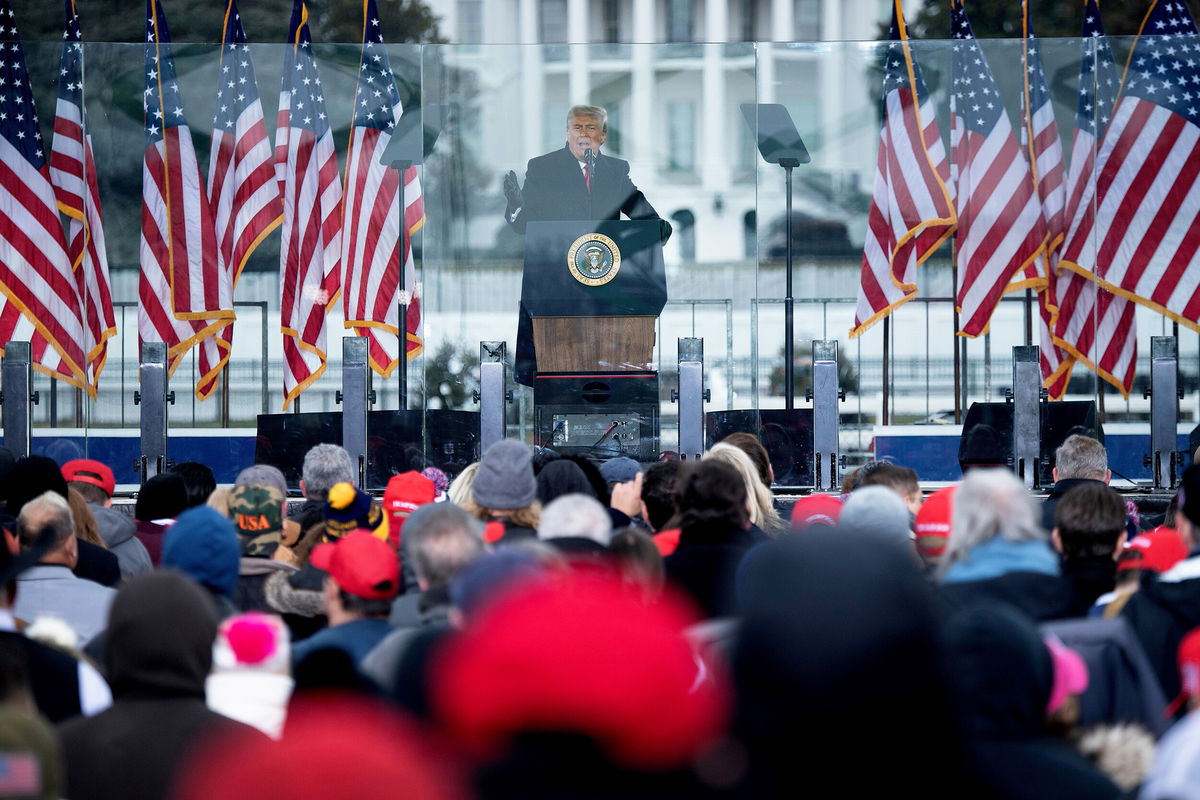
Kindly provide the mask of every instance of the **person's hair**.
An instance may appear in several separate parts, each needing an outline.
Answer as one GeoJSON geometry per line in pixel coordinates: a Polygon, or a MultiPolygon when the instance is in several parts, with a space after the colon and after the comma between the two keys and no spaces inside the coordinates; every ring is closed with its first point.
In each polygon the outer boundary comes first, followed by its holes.
{"type": "Polygon", "coordinates": [[[568,127],[573,118],[578,117],[592,117],[598,119],[602,126],[602,132],[606,135],[608,131],[608,113],[603,107],[588,105],[574,105],[568,110],[566,120],[568,127]]]}
{"type": "Polygon", "coordinates": [[[98,525],[92,512],[88,507],[87,502],[81,493],[68,487],[68,502],[74,521],[74,533],[77,538],[108,550],[108,545],[100,535],[98,525]]]}
{"type": "Polygon", "coordinates": [[[612,522],[608,511],[594,498],[581,493],[561,495],[552,501],[543,509],[537,530],[539,539],[544,540],[566,537],[585,538],[606,546],[610,543],[612,535],[612,522]]]}
{"type": "Polygon", "coordinates": [[[965,559],[972,549],[997,537],[1013,542],[1046,540],[1049,534],[1042,528],[1039,515],[1032,498],[1020,480],[1009,470],[1002,468],[975,468],[968,472],[955,494],[953,506],[951,531],[945,552],[939,564],[939,570],[942,574],[953,564],[965,559]]]}
{"type": "Polygon", "coordinates": [[[339,587],[340,602],[344,610],[351,614],[359,614],[368,618],[385,618],[389,616],[393,600],[389,598],[363,598],[349,593],[339,587]]]}
{"type": "Polygon", "coordinates": [[[212,492],[206,502],[207,506],[215,510],[223,516],[229,519],[230,513],[228,502],[232,487],[221,487],[212,492]]]}
{"type": "Polygon", "coordinates": [[[215,489],[217,484],[212,469],[203,463],[189,461],[175,464],[170,470],[182,478],[187,491],[187,507],[191,508],[204,504],[215,489]]]}
{"type": "Polygon", "coordinates": [[[29,548],[38,542],[47,529],[52,530],[54,535],[51,550],[58,549],[75,534],[74,521],[68,501],[54,491],[48,491],[25,503],[17,519],[17,533],[22,548],[29,548]]]}
{"type": "Polygon", "coordinates": [[[863,474],[856,488],[861,488],[874,485],[883,486],[892,490],[906,500],[920,492],[918,477],[916,472],[909,468],[885,462],[875,462],[874,466],[863,474]]]}
{"type": "Polygon", "coordinates": [[[305,497],[310,500],[326,500],[330,488],[339,483],[345,482],[353,485],[357,484],[353,462],[348,451],[337,445],[325,443],[316,445],[306,453],[302,468],[302,476],[305,486],[305,497]]]}
{"type": "Polygon", "coordinates": [[[847,472],[843,478],[840,488],[841,495],[848,495],[856,488],[861,479],[862,472],[867,465],[861,465],[847,472]]]}
{"type": "Polygon", "coordinates": [[[471,490],[479,468],[479,462],[473,462],[465,467],[452,481],[447,491],[448,501],[462,507],[472,497],[471,490]]]}
{"type": "Polygon", "coordinates": [[[647,521],[655,532],[662,531],[677,512],[675,493],[679,475],[682,468],[682,462],[675,460],[657,462],[649,466],[644,473],[641,498],[646,507],[647,521]]]}
{"type": "Polygon", "coordinates": [[[73,490],[80,494],[86,502],[103,506],[111,497],[101,488],[94,484],[81,481],[70,481],[67,485],[69,490],[73,490]]]}
{"type": "Polygon", "coordinates": [[[1065,559],[1111,559],[1118,540],[1125,529],[1126,515],[1124,501],[1117,492],[1104,484],[1088,482],[1076,486],[1066,493],[1056,504],[1054,516],[1054,526],[1058,531],[1065,559]]]}
{"type": "Polygon", "coordinates": [[[183,479],[173,472],[167,470],[148,479],[139,490],[136,498],[134,517],[140,521],[150,521],[160,519],[174,519],[187,508],[187,490],[183,479]]]}
{"type": "Polygon", "coordinates": [[[729,464],[739,473],[745,485],[747,496],[751,498],[750,521],[763,530],[769,532],[776,532],[783,527],[781,520],[774,507],[772,494],[759,478],[751,459],[739,448],[729,444],[717,443],[704,455],[702,460],[717,460],[729,464]]]}
{"type": "Polygon", "coordinates": [[[622,577],[628,583],[637,584],[656,594],[661,590],[664,580],[664,568],[662,556],[651,538],[642,531],[634,527],[626,527],[614,533],[609,546],[617,560],[622,577]]]}
{"type": "Polygon", "coordinates": [[[497,510],[484,507],[477,504],[471,497],[461,504],[462,508],[477,519],[486,522],[497,520],[503,520],[515,526],[529,528],[534,530],[538,528],[542,508],[540,502],[535,500],[531,505],[516,510],[501,510],[497,516],[497,510]]]}
{"type": "Polygon", "coordinates": [[[721,443],[732,445],[743,451],[750,459],[758,473],[759,478],[765,486],[770,487],[771,483],[771,467],[768,453],[757,436],[743,432],[736,432],[722,439],[721,443]]]}
{"type": "Polygon", "coordinates": [[[481,523],[459,506],[442,502],[414,520],[406,521],[403,531],[407,551],[411,554],[413,568],[418,578],[430,587],[448,584],[459,572],[487,551],[481,523]]]}
{"type": "Polygon", "coordinates": [[[1055,466],[1060,480],[1076,478],[1102,480],[1106,477],[1108,460],[1105,446],[1095,439],[1078,433],[1067,438],[1055,452],[1055,466]]]}
{"type": "Polygon", "coordinates": [[[676,502],[679,509],[680,527],[684,530],[714,526],[721,526],[744,529],[749,519],[746,484],[742,477],[735,468],[726,462],[714,459],[703,459],[686,468],[680,477],[676,492],[676,502]]]}

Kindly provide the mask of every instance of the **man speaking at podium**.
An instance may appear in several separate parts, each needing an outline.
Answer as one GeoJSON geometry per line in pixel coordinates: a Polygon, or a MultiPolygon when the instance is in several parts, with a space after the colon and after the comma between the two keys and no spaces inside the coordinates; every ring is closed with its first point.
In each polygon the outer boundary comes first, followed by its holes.
{"type": "MultiPolygon", "coordinates": [[[[659,215],[629,178],[630,165],[627,161],[602,154],[600,150],[607,138],[607,111],[599,106],[576,105],[569,109],[567,116],[566,141],[564,148],[532,159],[528,162],[524,190],[520,185],[514,172],[510,171],[504,176],[503,187],[507,202],[505,219],[516,233],[524,234],[528,222],[580,220],[592,221],[619,220],[622,215],[635,220],[659,220],[661,242],[666,243],[672,232],[670,224],[659,215]]],[[[532,387],[535,368],[535,359],[531,318],[522,304],[520,311],[515,362],[515,381],[532,387]]]]}

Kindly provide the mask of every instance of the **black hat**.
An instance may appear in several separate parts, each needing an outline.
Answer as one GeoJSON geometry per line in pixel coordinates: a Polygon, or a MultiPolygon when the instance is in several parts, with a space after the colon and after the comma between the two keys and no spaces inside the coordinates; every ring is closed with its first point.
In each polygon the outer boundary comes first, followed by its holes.
{"type": "Polygon", "coordinates": [[[1182,475],[1178,497],[1178,509],[1194,525],[1200,525],[1200,464],[1194,464],[1186,469],[1182,475]]]}

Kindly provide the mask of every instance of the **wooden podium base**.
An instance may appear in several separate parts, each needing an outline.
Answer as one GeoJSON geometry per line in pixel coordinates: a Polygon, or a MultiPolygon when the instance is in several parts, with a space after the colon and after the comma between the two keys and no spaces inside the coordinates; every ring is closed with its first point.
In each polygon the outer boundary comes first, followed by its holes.
{"type": "Polygon", "coordinates": [[[625,371],[644,371],[652,369],[656,316],[606,316],[602,317],[536,317],[532,319],[538,372],[625,371]]]}

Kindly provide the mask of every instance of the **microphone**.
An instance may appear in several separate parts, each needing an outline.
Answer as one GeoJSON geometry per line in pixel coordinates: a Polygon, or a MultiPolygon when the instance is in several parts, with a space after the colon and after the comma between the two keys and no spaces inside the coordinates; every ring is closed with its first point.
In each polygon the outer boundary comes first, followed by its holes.
{"type": "Polygon", "coordinates": [[[585,150],[584,157],[585,163],[587,163],[589,167],[594,168],[596,163],[597,155],[594,149],[588,148],[585,150]]]}

